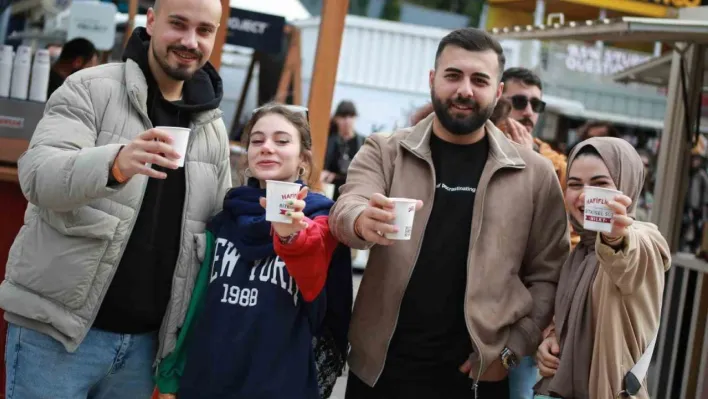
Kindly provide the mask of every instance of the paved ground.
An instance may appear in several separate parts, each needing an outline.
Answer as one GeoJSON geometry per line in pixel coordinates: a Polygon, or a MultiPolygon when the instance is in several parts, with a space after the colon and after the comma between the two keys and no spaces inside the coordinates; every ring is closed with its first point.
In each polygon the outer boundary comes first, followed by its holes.
{"type": "MultiPolygon", "coordinates": [[[[346,380],[346,376],[340,378],[339,378],[332,395],[331,394],[330,399],[345,399],[346,380]]],[[[354,275],[354,295],[356,296],[362,276],[362,270],[355,270],[354,275]]],[[[346,375],[346,370],[344,374],[346,375]]]]}

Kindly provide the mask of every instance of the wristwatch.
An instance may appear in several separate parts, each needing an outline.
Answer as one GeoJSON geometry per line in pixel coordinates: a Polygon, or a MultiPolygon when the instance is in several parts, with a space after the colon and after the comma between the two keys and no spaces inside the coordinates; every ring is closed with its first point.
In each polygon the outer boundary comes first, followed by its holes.
{"type": "Polygon", "coordinates": [[[505,369],[509,370],[515,368],[518,364],[517,358],[513,351],[506,347],[502,351],[500,355],[501,361],[505,369]]]}

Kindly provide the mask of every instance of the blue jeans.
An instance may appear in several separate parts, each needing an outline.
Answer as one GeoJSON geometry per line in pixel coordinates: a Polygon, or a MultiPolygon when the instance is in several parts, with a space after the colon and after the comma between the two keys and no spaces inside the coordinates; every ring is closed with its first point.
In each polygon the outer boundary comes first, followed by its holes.
{"type": "Polygon", "coordinates": [[[511,370],[509,374],[510,394],[510,399],[533,399],[533,388],[538,379],[538,370],[534,358],[529,356],[530,357],[524,357],[517,367],[511,370]]]}
{"type": "Polygon", "coordinates": [[[84,341],[74,353],[67,352],[63,345],[51,337],[33,330],[9,324],[8,329],[5,359],[6,367],[6,399],[149,399],[153,391],[152,366],[157,349],[157,333],[128,335],[107,332],[95,329],[90,330],[84,341]]]}

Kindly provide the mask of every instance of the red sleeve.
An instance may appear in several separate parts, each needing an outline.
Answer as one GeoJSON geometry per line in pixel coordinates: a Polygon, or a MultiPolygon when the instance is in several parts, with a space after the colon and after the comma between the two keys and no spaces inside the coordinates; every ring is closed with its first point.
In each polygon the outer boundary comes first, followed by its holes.
{"type": "Polygon", "coordinates": [[[282,244],[276,233],[273,238],[275,252],[284,262],[289,273],[295,280],[305,301],[312,302],[321,292],[326,282],[329,265],[334,251],[338,243],[330,231],[328,221],[328,216],[319,216],[313,220],[305,219],[309,226],[304,230],[300,231],[296,238],[289,244],[282,244]]]}

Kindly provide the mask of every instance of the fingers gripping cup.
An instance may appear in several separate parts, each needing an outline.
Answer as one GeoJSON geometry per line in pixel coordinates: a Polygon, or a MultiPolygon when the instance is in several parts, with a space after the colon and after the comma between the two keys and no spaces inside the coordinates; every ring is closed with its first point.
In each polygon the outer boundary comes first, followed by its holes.
{"type": "Polygon", "coordinates": [[[301,188],[301,184],[279,181],[267,180],[266,191],[266,220],[271,222],[288,223],[292,223],[292,218],[287,216],[287,212],[293,208],[288,203],[288,201],[295,200],[301,188]]]}
{"type": "Polygon", "coordinates": [[[614,190],[597,187],[585,187],[584,191],[585,195],[583,228],[587,230],[605,233],[611,233],[612,229],[612,221],[615,213],[607,206],[608,202],[613,200],[617,195],[621,195],[621,192],[614,190]]]}
{"type": "Polygon", "coordinates": [[[386,233],[385,238],[392,240],[410,240],[411,236],[415,213],[416,211],[417,200],[413,199],[399,198],[389,198],[394,204],[394,208],[395,218],[392,224],[398,228],[398,233],[386,233]]]}
{"type": "Polygon", "coordinates": [[[180,155],[180,158],[176,161],[179,167],[183,167],[185,160],[189,138],[191,130],[187,128],[176,127],[162,126],[157,126],[156,129],[161,130],[167,132],[171,136],[173,140],[172,145],[173,149],[180,155]]]}

